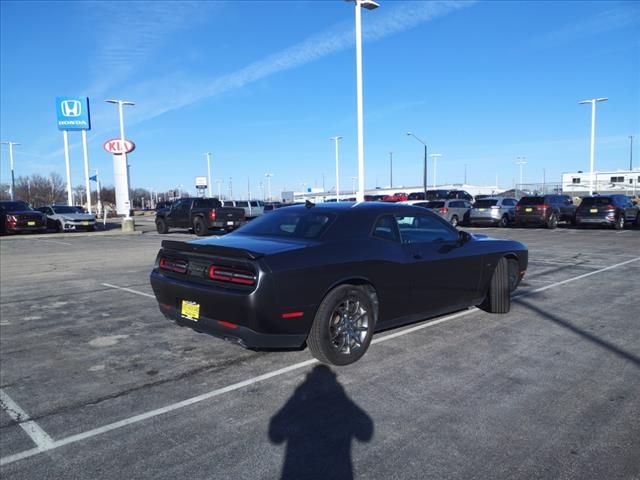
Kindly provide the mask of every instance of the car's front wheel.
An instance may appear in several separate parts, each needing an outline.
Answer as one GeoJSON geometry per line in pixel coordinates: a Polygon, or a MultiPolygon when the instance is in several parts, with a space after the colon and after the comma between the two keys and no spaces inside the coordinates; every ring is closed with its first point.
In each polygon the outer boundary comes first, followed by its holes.
{"type": "Polygon", "coordinates": [[[455,215],[451,217],[450,224],[454,227],[456,227],[458,224],[458,217],[455,215]]]}
{"type": "Polygon", "coordinates": [[[159,219],[156,219],[156,228],[158,233],[160,234],[164,234],[168,233],[168,228],[167,224],[165,220],[161,218],[157,218],[159,219]]]}
{"type": "Polygon", "coordinates": [[[501,258],[498,263],[494,271],[486,298],[480,306],[482,309],[492,313],[508,313],[510,309],[512,285],[514,289],[517,282],[517,270],[517,265],[512,266],[506,258],[501,258]]]}
{"type": "Polygon", "coordinates": [[[616,218],[614,225],[615,230],[620,230],[624,229],[625,221],[624,212],[621,212],[616,218]]]}
{"type": "Polygon", "coordinates": [[[375,314],[373,302],[364,288],[353,285],[342,285],[329,292],[322,302],[317,312],[307,340],[307,344],[313,356],[321,362],[336,365],[348,365],[360,359],[369,347],[372,338],[375,325],[375,314]]]}
{"type": "Polygon", "coordinates": [[[558,224],[558,216],[556,213],[552,213],[549,218],[547,222],[546,227],[549,229],[553,229],[557,228],[558,224]]]}

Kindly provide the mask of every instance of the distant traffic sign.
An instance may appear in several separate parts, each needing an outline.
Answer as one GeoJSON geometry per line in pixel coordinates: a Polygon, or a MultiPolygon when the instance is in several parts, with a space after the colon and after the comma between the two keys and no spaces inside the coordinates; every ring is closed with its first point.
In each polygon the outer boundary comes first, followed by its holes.
{"type": "Polygon", "coordinates": [[[56,97],[56,102],[57,124],[59,130],[91,130],[90,122],[89,101],[88,97],[56,97]]]}
{"type": "MultiPolygon", "coordinates": [[[[123,153],[122,143],[121,139],[110,139],[103,144],[103,148],[109,153],[118,155],[123,153]]],[[[130,140],[126,139],[124,140],[126,151],[125,149],[124,153],[129,153],[135,150],[136,146],[134,142],[130,140]]]]}
{"type": "Polygon", "coordinates": [[[197,189],[206,189],[207,187],[207,177],[203,176],[197,176],[199,177],[195,177],[195,185],[197,189]]]}

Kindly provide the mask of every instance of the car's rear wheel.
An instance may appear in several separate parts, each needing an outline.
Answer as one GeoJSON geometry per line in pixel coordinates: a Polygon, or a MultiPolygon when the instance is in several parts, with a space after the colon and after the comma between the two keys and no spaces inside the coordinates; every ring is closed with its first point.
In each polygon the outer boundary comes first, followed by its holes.
{"type": "Polygon", "coordinates": [[[558,222],[558,217],[556,213],[552,213],[549,218],[545,226],[549,229],[553,229],[557,228],[558,222]]]}
{"type": "Polygon", "coordinates": [[[616,218],[614,225],[615,230],[621,230],[624,228],[625,222],[624,214],[622,211],[616,218]]]}
{"type": "Polygon", "coordinates": [[[454,214],[451,218],[450,223],[453,227],[456,227],[458,224],[458,217],[455,215],[454,214]]]}
{"type": "Polygon", "coordinates": [[[329,292],[322,302],[317,312],[307,340],[307,344],[313,356],[321,362],[336,365],[349,365],[362,357],[370,345],[375,325],[375,316],[374,305],[366,290],[361,287],[353,285],[342,285],[329,292]]]}
{"type": "Polygon", "coordinates": [[[168,233],[168,229],[167,224],[165,220],[161,218],[157,219],[156,220],[156,228],[158,233],[160,234],[164,234],[168,233]]]}
{"type": "Polygon", "coordinates": [[[198,236],[205,236],[207,232],[207,229],[202,218],[198,217],[194,219],[193,225],[193,229],[194,233],[198,236]]]}
{"type": "Polygon", "coordinates": [[[510,262],[505,258],[501,258],[498,263],[494,271],[486,297],[484,301],[479,307],[491,313],[508,313],[510,309],[512,285],[511,285],[514,280],[511,276],[513,276],[513,269],[510,274],[510,262]]]}
{"type": "Polygon", "coordinates": [[[503,215],[498,223],[498,226],[502,228],[503,228],[507,227],[508,223],[508,217],[507,215],[503,215]]]}

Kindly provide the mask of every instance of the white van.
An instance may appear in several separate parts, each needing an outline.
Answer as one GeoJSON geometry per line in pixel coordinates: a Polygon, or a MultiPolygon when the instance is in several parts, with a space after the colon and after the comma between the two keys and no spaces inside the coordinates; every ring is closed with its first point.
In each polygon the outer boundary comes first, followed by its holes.
{"type": "Polygon", "coordinates": [[[227,200],[223,202],[223,206],[230,207],[235,207],[244,208],[245,212],[245,216],[248,220],[255,218],[260,215],[264,214],[264,202],[256,200],[245,201],[231,200],[227,200]]]}

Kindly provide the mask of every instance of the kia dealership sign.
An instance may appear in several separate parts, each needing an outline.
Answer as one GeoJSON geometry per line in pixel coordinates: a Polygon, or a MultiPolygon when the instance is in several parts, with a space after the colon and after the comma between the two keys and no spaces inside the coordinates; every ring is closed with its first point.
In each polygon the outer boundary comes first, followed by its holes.
{"type": "Polygon", "coordinates": [[[134,142],[130,140],[126,139],[124,140],[125,148],[123,149],[122,143],[121,139],[110,139],[103,144],[103,148],[109,153],[118,155],[124,153],[131,153],[136,147],[134,142]]]}

